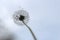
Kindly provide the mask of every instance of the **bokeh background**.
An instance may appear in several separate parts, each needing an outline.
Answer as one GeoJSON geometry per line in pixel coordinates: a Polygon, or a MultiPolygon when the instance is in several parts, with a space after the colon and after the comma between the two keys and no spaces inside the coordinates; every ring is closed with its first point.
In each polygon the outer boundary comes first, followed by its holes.
{"type": "Polygon", "coordinates": [[[28,24],[34,32],[38,40],[60,40],[60,0],[0,0],[0,19],[2,19],[5,23],[6,27],[7,27],[15,34],[16,38],[16,40],[33,40],[33,39],[28,29],[24,26],[20,26],[16,24],[11,20],[13,20],[12,16],[15,10],[16,11],[19,9],[23,9],[29,12],[30,18],[30,19],[28,24]]]}

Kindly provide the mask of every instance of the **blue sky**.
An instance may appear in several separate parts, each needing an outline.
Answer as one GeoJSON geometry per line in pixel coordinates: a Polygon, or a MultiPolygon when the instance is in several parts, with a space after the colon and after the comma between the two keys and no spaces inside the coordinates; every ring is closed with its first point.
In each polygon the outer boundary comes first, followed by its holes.
{"type": "Polygon", "coordinates": [[[14,32],[15,35],[16,33],[16,37],[17,35],[18,40],[33,40],[33,39],[30,33],[26,27],[24,26],[19,26],[15,24],[12,20],[12,18],[11,18],[13,13],[15,13],[13,12],[19,10],[17,9],[22,9],[23,7],[23,9],[28,11],[30,16],[30,19],[28,24],[34,32],[38,40],[60,40],[60,0],[0,0],[0,6],[1,4],[0,9],[1,13],[0,11],[1,17],[0,18],[4,21],[6,25],[10,30],[14,32]],[[3,16],[3,14],[4,14],[4,15],[3,16]]]}

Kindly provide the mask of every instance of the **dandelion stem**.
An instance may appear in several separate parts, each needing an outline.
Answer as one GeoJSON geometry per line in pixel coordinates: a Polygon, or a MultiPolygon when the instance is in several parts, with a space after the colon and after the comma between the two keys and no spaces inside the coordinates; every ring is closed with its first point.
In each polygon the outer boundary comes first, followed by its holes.
{"type": "Polygon", "coordinates": [[[26,22],[22,21],[27,28],[28,28],[32,35],[34,39],[34,40],[38,40],[37,39],[30,27],[26,24],[24,23],[26,22]]]}

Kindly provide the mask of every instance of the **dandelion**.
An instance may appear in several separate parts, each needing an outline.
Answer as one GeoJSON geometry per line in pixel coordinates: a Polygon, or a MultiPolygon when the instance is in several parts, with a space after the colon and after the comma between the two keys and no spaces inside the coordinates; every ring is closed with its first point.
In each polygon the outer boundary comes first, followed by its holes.
{"type": "Polygon", "coordinates": [[[22,21],[24,21],[24,23],[27,23],[29,21],[29,17],[28,12],[27,12],[23,10],[19,10],[14,13],[16,14],[13,14],[13,16],[14,22],[20,25],[23,25],[22,21]]]}
{"type": "Polygon", "coordinates": [[[16,14],[13,14],[13,18],[15,23],[19,25],[24,25],[28,28],[32,35],[34,39],[34,40],[38,40],[37,39],[30,27],[27,25],[27,23],[29,20],[29,16],[28,12],[27,12],[24,10],[19,10],[14,13],[16,14]]]}

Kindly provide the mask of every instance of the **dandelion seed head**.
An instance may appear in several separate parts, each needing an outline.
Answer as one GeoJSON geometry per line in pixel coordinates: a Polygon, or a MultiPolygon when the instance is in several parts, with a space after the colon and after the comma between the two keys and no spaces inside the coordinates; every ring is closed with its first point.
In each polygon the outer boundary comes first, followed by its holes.
{"type": "Polygon", "coordinates": [[[13,18],[14,22],[20,25],[23,25],[22,21],[25,21],[23,22],[28,23],[29,19],[29,15],[27,11],[23,10],[19,10],[17,11],[13,14],[13,18]]]}

